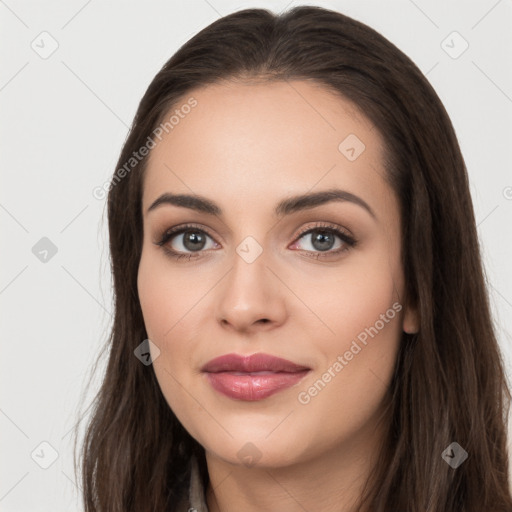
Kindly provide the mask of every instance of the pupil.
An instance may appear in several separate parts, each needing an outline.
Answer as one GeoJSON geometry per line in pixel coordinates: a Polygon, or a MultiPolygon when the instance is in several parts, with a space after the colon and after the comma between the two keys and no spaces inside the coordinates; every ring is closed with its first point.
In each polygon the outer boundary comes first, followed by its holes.
{"type": "Polygon", "coordinates": [[[331,233],[324,231],[317,231],[318,235],[313,237],[313,246],[318,250],[323,251],[331,249],[333,244],[333,238],[331,233]]]}

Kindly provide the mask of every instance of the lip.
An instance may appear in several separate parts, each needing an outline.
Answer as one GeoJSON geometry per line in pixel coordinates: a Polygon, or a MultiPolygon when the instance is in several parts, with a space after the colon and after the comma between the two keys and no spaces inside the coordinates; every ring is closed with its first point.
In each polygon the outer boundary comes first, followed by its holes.
{"type": "Polygon", "coordinates": [[[248,356],[243,356],[236,354],[227,354],[211,360],[202,367],[201,371],[205,373],[208,381],[215,390],[231,398],[246,401],[254,401],[261,400],[292,386],[300,381],[312,369],[275,356],[262,353],[258,353],[248,356]]]}
{"type": "Polygon", "coordinates": [[[290,373],[305,370],[309,370],[309,368],[278,357],[263,353],[258,353],[247,356],[243,356],[238,354],[233,353],[231,354],[226,354],[211,360],[202,367],[201,371],[210,373],[227,372],[244,372],[244,373],[265,371],[274,372],[285,372],[290,373]]]}

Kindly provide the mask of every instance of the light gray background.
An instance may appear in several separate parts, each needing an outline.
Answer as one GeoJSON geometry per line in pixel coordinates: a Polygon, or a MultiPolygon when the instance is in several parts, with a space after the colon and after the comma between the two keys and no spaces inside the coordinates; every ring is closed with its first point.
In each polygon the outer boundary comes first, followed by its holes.
{"type": "MultiPolygon", "coordinates": [[[[191,36],[221,16],[247,7],[265,7],[277,11],[306,2],[193,0],[188,2],[154,1],[0,1],[1,66],[0,70],[1,162],[0,216],[2,240],[0,286],[2,337],[0,423],[1,435],[0,510],[5,511],[81,510],[72,466],[71,431],[99,383],[96,378],[87,394],[82,396],[91,366],[108,334],[112,312],[106,222],[101,221],[106,201],[94,198],[91,191],[109,180],[139,101],[159,68],[191,36]],[[31,250],[45,236],[57,247],[57,254],[42,263],[31,250]],[[51,462],[52,450],[41,442],[49,442],[59,456],[47,470],[39,466],[51,462]],[[58,42],[58,49],[46,59],[40,56],[58,42]]],[[[510,222],[512,218],[511,136],[512,132],[512,0],[449,1],[397,0],[309,2],[345,13],[375,28],[410,56],[434,86],[453,121],[468,168],[478,227],[491,291],[491,299],[509,376],[511,372],[512,286],[510,222]],[[455,59],[465,43],[452,32],[457,31],[470,47],[455,59]]]]}

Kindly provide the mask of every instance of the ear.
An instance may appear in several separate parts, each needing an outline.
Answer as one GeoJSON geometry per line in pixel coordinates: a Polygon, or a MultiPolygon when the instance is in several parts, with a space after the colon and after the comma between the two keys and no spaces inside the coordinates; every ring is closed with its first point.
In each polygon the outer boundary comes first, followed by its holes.
{"type": "Polygon", "coordinates": [[[419,318],[419,314],[416,307],[410,304],[406,306],[402,321],[402,328],[405,333],[411,334],[415,334],[419,331],[420,323],[419,318]]]}

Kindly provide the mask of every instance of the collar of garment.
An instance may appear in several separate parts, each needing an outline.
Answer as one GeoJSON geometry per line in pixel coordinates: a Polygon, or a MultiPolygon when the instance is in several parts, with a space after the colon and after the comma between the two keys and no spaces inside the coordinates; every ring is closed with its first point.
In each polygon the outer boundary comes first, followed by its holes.
{"type": "Polygon", "coordinates": [[[206,495],[204,487],[201,480],[198,463],[196,457],[192,456],[190,460],[191,469],[188,493],[185,493],[177,510],[180,512],[209,512],[206,502],[206,495]]]}

